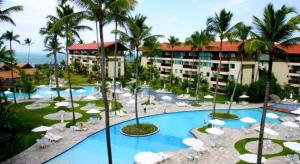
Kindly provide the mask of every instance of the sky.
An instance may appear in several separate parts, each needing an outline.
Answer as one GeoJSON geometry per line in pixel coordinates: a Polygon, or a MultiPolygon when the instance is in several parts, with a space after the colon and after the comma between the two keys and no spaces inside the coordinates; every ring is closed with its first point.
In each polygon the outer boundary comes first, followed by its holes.
{"type": "MultiPolygon", "coordinates": [[[[159,41],[167,41],[167,37],[174,35],[183,41],[195,31],[205,29],[207,17],[214,16],[214,14],[224,8],[230,11],[234,14],[232,22],[232,25],[242,20],[246,25],[252,25],[252,19],[254,15],[260,18],[262,17],[263,10],[266,5],[271,2],[273,3],[276,9],[280,8],[284,4],[288,6],[293,7],[300,13],[300,9],[299,0],[138,0],[135,10],[131,13],[132,15],[140,13],[147,17],[147,25],[152,27],[152,34],[159,34],[165,36],[159,41]]],[[[39,28],[46,26],[46,15],[55,15],[55,8],[57,4],[57,0],[4,0],[1,10],[14,5],[24,5],[24,11],[17,13],[11,15],[17,26],[1,22],[0,27],[0,34],[1,34],[8,30],[13,30],[15,33],[20,35],[20,41],[23,42],[26,37],[32,38],[33,42],[31,49],[32,52],[38,53],[43,52],[44,48],[43,41],[43,37],[39,33],[39,28]]],[[[95,34],[95,30],[91,31],[79,32],[85,43],[96,41],[95,34]]],[[[114,37],[110,32],[114,29],[113,25],[108,25],[104,27],[105,41],[113,41],[114,37]]],[[[17,52],[27,52],[27,47],[21,44],[19,45],[14,42],[13,47],[17,52]]],[[[92,28],[96,27],[94,22],[85,21],[81,23],[92,28]]]]}

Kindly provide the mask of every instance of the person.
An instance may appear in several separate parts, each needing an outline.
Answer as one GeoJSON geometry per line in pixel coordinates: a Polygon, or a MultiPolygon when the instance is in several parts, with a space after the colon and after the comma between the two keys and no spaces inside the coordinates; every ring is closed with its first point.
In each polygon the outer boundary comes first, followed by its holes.
{"type": "Polygon", "coordinates": [[[146,113],[147,112],[146,105],[145,103],[143,107],[144,107],[144,113],[146,113]]]}

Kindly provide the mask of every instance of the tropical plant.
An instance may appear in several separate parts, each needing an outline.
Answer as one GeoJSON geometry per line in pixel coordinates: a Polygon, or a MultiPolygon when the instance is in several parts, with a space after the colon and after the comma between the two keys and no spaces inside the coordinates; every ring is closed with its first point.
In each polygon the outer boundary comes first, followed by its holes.
{"type": "Polygon", "coordinates": [[[216,82],[214,90],[213,110],[213,115],[215,114],[217,93],[219,86],[219,81],[220,71],[222,59],[222,54],[223,40],[227,38],[230,39],[232,35],[231,33],[232,27],[230,27],[230,23],[232,19],[233,15],[229,10],[228,12],[224,9],[222,9],[218,15],[216,12],[214,17],[209,17],[207,20],[207,28],[208,30],[216,35],[218,35],[220,40],[219,55],[219,60],[218,67],[216,75],[216,82]]]}
{"type": "Polygon", "coordinates": [[[31,94],[34,90],[34,86],[32,77],[27,75],[24,70],[20,69],[19,71],[21,78],[20,82],[19,82],[21,87],[24,92],[24,93],[28,94],[28,98],[31,99],[31,94]]]}
{"type": "Polygon", "coordinates": [[[30,53],[30,48],[32,44],[33,44],[31,39],[30,38],[26,38],[24,41],[24,45],[27,45],[28,47],[28,51],[27,62],[29,65],[30,53]]]}
{"type": "MultiPolygon", "coordinates": [[[[172,54],[171,61],[171,75],[173,72],[173,64],[174,50],[173,52],[174,47],[181,44],[178,38],[174,36],[170,36],[168,39],[168,46],[171,47],[171,51],[172,49],[171,54],[172,52],[171,56],[172,54]]],[[[170,83],[172,86],[172,75],[170,79],[170,83]]]]}
{"type": "Polygon", "coordinates": [[[268,68],[264,101],[264,105],[263,109],[259,136],[258,153],[257,163],[261,163],[262,152],[264,131],[266,114],[269,96],[270,88],[270,82],[272,78],[272,69],[275,56],[281,57],[279,56],[286,53],[282,47],[292,46],[295,43],[300,41],[300,37],[293,37],[295,32],[299,30],[300,16],[296,12],[294,8],[283,5],[280,9],[276,10],[274,9],[273,4],[269,4],[265,7],[263,15],[263,20],[255,16],[253,18],[257,33],[255,37],[247,42],[245,47],[246,51],[250,52],[261,50],[265,51],[269,55],[268,68]],[[276,45],[279,44],[280,46],[276,45]]]}
{"type": "Polygon", "coordinates": [[[3,10],[0,9],[0,21],[4,22],[8,22],[14,25],[15,26],[16,26],[15,22],[13,20],[10,16],[11,14],[16,12],[23,11],[23,6],[14,6],[3,10]]]}
{"type": "Polygon", "coordinates": [[[18,40],[20,36],[18,35],[16,35],[12,32],[14,31],[7,31],[0,37],[9,42],[10,54],[10,60],[9,65],[11,72],[11,78],[12,86],[14,91],[13,92],[14,102],[16,105],[16,94],[15,96],[16,89],[14,75],[13,71],[14,72],[15,63],[14,52],[12,48],[12,42],[16,42],[20,44],[20,41],[18,40]]]}
{"type": "MultiPolygon", "coordinates": [[[[9,63],[13,60],[9,57],[11,57],[11,52],[12,54],[11,50],[7,50],[5,46],[1,47],[3,46],[0,46],[0,63],[8,64],[9,66],[9,63]]],[[[2,83],[2,79],[0,77],[0,104],[2,104],[2,98],[4,98],[4,101],[7,102],[7,100],[4,90],[2,83]]],[[[4,107],[1,105],[0,105],[1,106],[0,108],[4,107]]]]}

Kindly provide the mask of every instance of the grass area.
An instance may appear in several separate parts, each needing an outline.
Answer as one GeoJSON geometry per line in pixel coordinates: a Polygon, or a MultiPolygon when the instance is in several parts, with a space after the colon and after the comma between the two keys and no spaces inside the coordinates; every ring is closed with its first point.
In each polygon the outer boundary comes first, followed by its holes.
{"type": "Polygon", "coordinates": [[[198,103],[192,103],[191,106],[198,107],[202,106],[198,103]]]}
{"type": "Polygon", "coordinates": [[[207,126],[203,126],[197,129],[199,133],[200,132],[203,133],[207,133],[205,130],[210,127],[206,125],[207,126]]]}
{"type": "Polygon", "coordinates": [[[228,115],[228,113],[216,112],[214,113],[210,113],[210,115],[216,117],[214,118],[223,119],[237,119],[240,117],[237,115],[229,113],[228,115]]]}
{"type": "MultiPolygon", "coordinates": [[[[90,79],[86,76],[84,76],[72,73],[71,75],[71,79],[72,85],[93,85],[97,82],[94,80],[88,80],[90,79]]],[[[67,74],[65,74],[64,77],[65,81],[69,80],[67,78],[67,74]]]]}
{"type": "MultiPolygon", "coordinates": [[[[278,156],[285,156],[289,154],[297,154],[300,158],[300,153],[295,152],[288,148],[284,147],[283,142],[287,142],[284,140],[271,139],[272,141],[273,142],[278,144],[282,146],[283,148],[283,150],[282,151],[278,153],[272,154],[263,155],[266,159],[278,156]]],[[[246,138],[241,140],[237,142],[236,142],[234,146],[237,151],[241,154],[250,153],[245,147],[247,143],[258,140],[258,138],[246,138]]],[[[243,161],[239,161],[238,164],[245,164],[247,163],[243,161]]],[[[296,141],[299,142],[300,142],[300,140],[296,141]]]]}
{"type": "MultiPolygon", "coordinates": [[[[57,112],[57,109],[54,108],[54,102],[51,103],[51,106],[45,108],[34,110],[29,110],[25,109],[25,106],[30,104],[33,102],[23,102],[25,103],[14,104],[10,104],[9,103],[8,108],[15,113],[16,117],[17,117],[25,122],[27,122],[31,128],[34,128],[42,125],[49,126],[50,126],[56,123],[59,123],[60,121],[51,120],[47,120],[42,117],[46,115],[57,112]]],[[[20,134],[17,139],[15,143],[6,143],[13,145],[13,152],[9,152],[3,153],[4,155],[0,158],[0,162],[11,157],[21,152],[26,149],[32,145],[36,142],[36,139],[41,138],[41,133],[30,132],[26,134],[20,134]]],[[[102,107],[104,106],[104,101],[102,100],[98,100],[96,101],[76,101],[74,102],[79,104],[79,107],[75,108],[75,112],[82,114],[82,117],[76,120],[78,122],[85,122],[92,116],[81,109],[80,111],[80,107],[84,106],[88,103],[95,102],[97,106],[102,107]]],[[[118,102],[117,101],[117,105],[118,109],[122,108],[122,104],[118,102]]],[[[114,102],[111,102],[113,107],[114,107],[114,102]]],[[[68,109],[68,111],[73,111],[70,109],[68,109]]]]}
{"type": "Polygon", "coordinates": [[[158,130],[158,126],[157,128],[154,124],[146,123],[140,123],[140,124],[138,127],[137,124],[131,124],[126,126],[121,129],[123,133],[130,135],[145,135],[150,134],[158,130]]]}

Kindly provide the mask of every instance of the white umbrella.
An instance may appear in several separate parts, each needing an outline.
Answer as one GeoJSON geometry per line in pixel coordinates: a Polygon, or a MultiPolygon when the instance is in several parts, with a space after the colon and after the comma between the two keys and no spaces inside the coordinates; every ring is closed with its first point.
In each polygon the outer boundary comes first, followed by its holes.
{"type": "Polygon", "coordinates": [[[257,121],[253,118],[249,117],[244,117],[239,120],[246,123],[250,123],[251,124],[256,122],[257,121]]]}
{"type": "Polygon", "coordinates": [[[31,98],[35,99],[39,99],[43,98],[43,96],[36,94],[34,95],[32,95],[31,98]]]}
{"type": "Polygon", "coordinates": [[[70,106],[70,103],[68,102],[59,102],[55,103],[55,106],[60,107],[66,107],[70,106]]]}
{"type": "Polygon", "coordinates": [[[100,111],[98,109],[91,109],[89,110],[85,113],[92,114],[100,113],[100,111]]]}
{"type": "Polygon", "coordinates": [[[92,95],[89,95],[84,98],[86,100],[96,100],[97,98],[96,97],[92,95]]]}
{"type": "Polygon", "coordinates": [[[277,114],[273,113],[267,113],[266,116],[268,118],[274,119],[278,119],[279,117],[277,114]]]}
{"type": "Polygon", "coordinates": [[[225,134],[224,133],[224,131],[218,128],[207,128],[205,131],[210,134],[219,135],[225,134]]]}
{"type": "Polygon", "coordinates": [[[222,126],[225,125],[225,122],[221,120],[217,119],[212,119],[214,120],[209,120],[209,122],[210,124],[222,126]]]}
{"type": "Polygon", "coordinates": [[[134,159],[136,163],[145,164],[154,164],[159,162],[163,160],[162,157],[155,153],[151,152],[141,152],[137,154],[134,157],[134,159]]]}
{"type": "Polygon", "coordinates": [[[249,98],[249,96],[244,94],[244,95],[239,96],[239,98],[249,98]]]}
{"type": "Polygon", "coordinates": [[[213,99],[214,97],[210,95],[207,95],[203,97],[206,99],[213,99]]]}
{"type": "Polygon", "coordinates": [[[201,140],[193,138],[186,138],[185,140],[184,138],[182,142],[186,145],[192,147],[203,147],[204,144],[201,140]]]}
{"type": "Polygon", "coordinates": [[[295,110],[291,111],[291,113],[300,115],[300,109],[295,110]]]}
{"type": "Polygon", "coordinates": [[[122,94],[122,97],[129,97],[133,96],[129,93],[126,93],[122,94]]]}
{"type": "Polygon", "coordinates": [[[87,91],[83,89],[79,89],[79,90],[76,91],[80,93],[85,93],[87,91]]]}
{"type": "Polygon", "coordinates": [[[60,114],[61,118],[61,123],[64,123],[64,117],[65,111],[64,110],[60,110],[58,113],[60,114]]]}
{"type": "Polygon", "coordinates": [[[10,91],[4,91],[4,94],[12,94],[12,92],[10,91]]]}
{"type": "Polygon", "coordinates": [[[300,121],[300,116],[299,116],[295,118],[295,120],[300,121]]]}
{"type": "Polygon", "coordinates": [[[296,142],[284,142],[284,144],[283,142],[284,146],[290,149],[295,151],[300,152],[300,143],[296,142]]]}
{"type": "MultiPolygon", "coordinates": [[[[242,160],[249,163],[256,163],[257,161],[257,155],[255,154],[243,154],[241,155],[240,156],[240,160],[242,160]]],[[[263,156],[261,162],[264,163],[266,162],[266,160],[263,156]]]]}
{"type": "Polygon", "coordinates": [[[287,122],[282,122],[281,124],[288,127],[291,127],[296,128],[300,126],[295,123],[291,121],[285,121],[287,122]]]}
{"type": "Polygon", "coordinates": [[[161,99],[165,101],[169,101],[173,99],[169,96],[162,96],[161,99]]]}
{"type": "Polygon", "coordinates": [[[38,127],[33,129],[32,131],[35,132],[40,132],[47,131],[52,129],[52,127],[44,126],[40,126],[38,127]]]}

